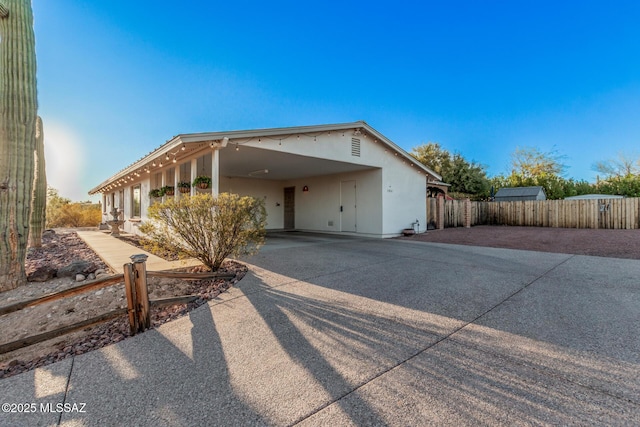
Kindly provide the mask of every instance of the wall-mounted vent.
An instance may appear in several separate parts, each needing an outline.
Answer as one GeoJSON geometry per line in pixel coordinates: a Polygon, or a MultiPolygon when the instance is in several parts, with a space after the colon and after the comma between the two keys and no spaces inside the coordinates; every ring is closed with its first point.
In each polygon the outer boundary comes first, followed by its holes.
{"type": "Polygon", "coordinates": [[[360,157],[361,149],[361,143],[360,139],[356,138],[352,138],[351,145],[351,155],[354,156],[360,157]]]}

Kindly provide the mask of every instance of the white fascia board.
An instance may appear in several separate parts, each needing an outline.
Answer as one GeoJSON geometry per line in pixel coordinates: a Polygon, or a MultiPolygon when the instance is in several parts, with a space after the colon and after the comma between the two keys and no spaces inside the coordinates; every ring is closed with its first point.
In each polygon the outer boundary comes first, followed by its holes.
{"type": "Polygon", "coordinates": [[[289,127],[246,130],[218,132],[183,134],[179,135],[174,138],[184,143],[203,142],[215,140],[219,140],[225,137],[232,139],[239,139],[271,136],[310,133],[318,133],[337,130],[341,130],[361,128],[365,126],[365,122],[360,121],[351,123],[320,125],[289,127]]]}
{"type": "Polygon", "coordinates": [[[350,129],[362,129],[374,136],[416,166],[441,181],[441,176],[419,162],[415,158],[369,125],[363,121],[347,123],[275,128],[247,130],[181,134],[175,136],[158,148],[124,169],[120,171],[89,191],[90,195],[96,194],[110,184],[142,168],[156,158],[167,154],[184,144],[197,144],[218,142],[225,138],[232,139],[238,139],[263,137],[301,133],[321,133],[331,131],[338,131],[350,129]]]}

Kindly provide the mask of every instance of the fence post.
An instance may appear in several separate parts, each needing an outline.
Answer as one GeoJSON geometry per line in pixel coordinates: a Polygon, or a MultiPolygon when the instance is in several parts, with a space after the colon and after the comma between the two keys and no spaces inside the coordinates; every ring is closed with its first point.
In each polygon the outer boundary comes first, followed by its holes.
{"type": "Polygon", "coordinates": [[[130,257],[132,261],[135,280],[135,286],[137,301],[137,310],[138,330],[143,331],[151,326],[150,315],[149,302],[146,272],[146,261],[148,256],[144,254],[137,254],[130,257]]]}
{"type": "Polygon", "coordinates": [[[131,335],[135,335],[138,330],[137,301],[135,282],[135,275],[132,264],[128,263],[123,265],[124,271],[124,276],[125,290],[127,299],[128,315],[130,326],[130,331],[131,335]]]}
{"type": "Polygon", "coordinates": [[[437,200],[437,228],[441,230],[445,228],[445,220],[444,197],[438,197],[437,200]]]}
{"type": "Polygon", "coordinates": [[[469,228],[471,227],[471,202],[469,198],[465,198],[467,199],[464,199],[464,214],[465,212],[464,218],[465,216],[464,223],[464,227],[469,228]]]}

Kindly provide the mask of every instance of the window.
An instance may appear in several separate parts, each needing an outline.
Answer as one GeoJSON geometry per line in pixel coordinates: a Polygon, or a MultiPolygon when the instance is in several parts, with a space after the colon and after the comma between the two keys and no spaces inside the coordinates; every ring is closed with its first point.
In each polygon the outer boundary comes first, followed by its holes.
{"type": "Polygon", "coordinates": [[[137,185],[132,188],[132,214],[131,216],[135,218],[135,217],[139,218],[141,215],[141,185],[137,185]]]}

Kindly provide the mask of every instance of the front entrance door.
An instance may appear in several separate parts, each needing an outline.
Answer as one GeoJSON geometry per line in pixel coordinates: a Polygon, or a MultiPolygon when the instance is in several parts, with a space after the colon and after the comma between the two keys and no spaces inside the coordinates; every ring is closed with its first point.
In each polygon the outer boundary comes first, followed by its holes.
{"type": "Polygon", "coordinates": [[[357,232],[356,215],[356,180],[350,181],[341,181],[341,231],[352,232],[357,232]]]}
{"type": "Polygon", "coordinates": [[[291,230],[295,229],[295,187],[285,187],[284,190],[284,229],[291,230]]]}

